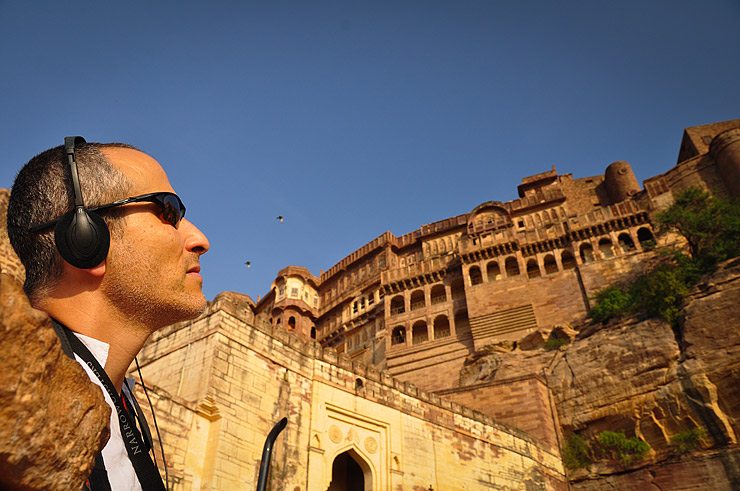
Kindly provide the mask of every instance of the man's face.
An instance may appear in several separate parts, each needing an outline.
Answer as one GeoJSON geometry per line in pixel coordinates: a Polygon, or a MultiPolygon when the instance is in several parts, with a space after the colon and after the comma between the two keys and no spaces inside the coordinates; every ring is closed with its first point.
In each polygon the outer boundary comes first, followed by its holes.
{"type": "MultiPolygon", "coordinates": [[[[202,313],[206,306],[206,300],[202,292],[202,278],[200,274],[199,257],[209,249],[209,242],[203,233],[185,218],[175,227],[159,217],[159,206],[153,203],[132,203],[121,208],[124,234],[117,238],[112,238],[101,288],[111,300],[113,307],[120,310],[122,314],[142,321],[154,329],[176,322],[193,318],[202,313]]],[[[160,191],[174,191],[163,169],[154,159],[143,153],[135,150],[115,147],[103,149],[103,153],[111,163],[125,174],[132,183],[131,196],[160,191]]]]}

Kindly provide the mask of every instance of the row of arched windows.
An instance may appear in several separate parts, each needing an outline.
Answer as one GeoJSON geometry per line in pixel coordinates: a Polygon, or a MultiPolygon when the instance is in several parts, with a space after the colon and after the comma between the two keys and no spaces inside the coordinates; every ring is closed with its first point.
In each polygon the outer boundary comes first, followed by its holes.
{"type": "MultiPolygon", "coordinates": [[[[519,263],[516,257],[510,256],[504,260],[504,268],[505,276],[503,275],[498,261],[494,260],[487,263],[486,268],[486,276],[489,282],[499,280],[505,277],[517,276],[521,274],[519,263]]],[[[542,270],[536,258],[530,258],[526,263],[526,273],[529,278],[540,277],[543,269],[546,275],[557,273],[559,269],[554,253],[544,255],[542,270]]],[[[611,239],[607,238],[601,238],[598,243],[599,254],[602,259],[608,259],[616,255],[611,239]]],[[[623,255],[637,249],[629,233],[624,232],[618,236],[618,246],[623,255]]],[[[642,226],[637,233],[637,237],[643,249],[650,249],[654,244],[654,236],[648,228],[642,226]]],[[[595,261],[594,247],[588,242],[584,242],[579,246],[578,250],[582,263],[589,263],[595,261]]],[[[576,261],[571,251],[563,250],[560,255],[562,270],[575,269],[576,261]]],[[[468,269],[471,285],[483,284],[483,275],[479,266],[475,265],[468,269]]]]}
{"type": "MultiPolygon", "coordinates": [[[[430,340],[429,326],[425,320],[417,320],[411,327],[410,333],[411,335],[411,345],[417,345],[430,340]]],[[[449,337],[451,334],[450,322],[446,315],[439,315],[434,320],[432,326],[432,335],[434,340],[449,337]]],[[[397,326],[392,329],[391,336],[391,345],[403,345],[407,344],[407,328],[404,326],[397,326]]]]}
{"type": "MultiPolygon", "coordinates": [[[[418,289],[411,292],[409,299],[409,307],[411,311],[418,310],[426,307],[426,302],[425,293],[423,289],[418,289]]],[[[439,284],[432,286],[430,292],[430,300],[431,304],[443,303],[447,301],[447,294],[444,285],[439,284]]],[[[403,313],[407,311],[406,299],[404,295],[396,295],[391,299],[390,308],[391,315],[395,315],[403,313]]]]}

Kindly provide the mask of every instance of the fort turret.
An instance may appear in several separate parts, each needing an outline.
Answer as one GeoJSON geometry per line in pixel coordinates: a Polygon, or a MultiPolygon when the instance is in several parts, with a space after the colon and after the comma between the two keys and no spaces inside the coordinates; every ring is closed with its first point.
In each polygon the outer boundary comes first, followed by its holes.
{"type": "Polygon", "coordinates": [[[608,166],[605,172],[605,185],[607,193],[611,203],[616,203],[624,201],[640,191],[640,186],[629,163],[625,161],[615,161],[608,166]]]}
{"type": "Polygon", "coordinates": [[[735,128],[723,132],[712,139],[710,146],[710,153],[716,162],[718,174],[724,183],[730,196],[736,197],[740,197],[740,128],[735,128]]]}

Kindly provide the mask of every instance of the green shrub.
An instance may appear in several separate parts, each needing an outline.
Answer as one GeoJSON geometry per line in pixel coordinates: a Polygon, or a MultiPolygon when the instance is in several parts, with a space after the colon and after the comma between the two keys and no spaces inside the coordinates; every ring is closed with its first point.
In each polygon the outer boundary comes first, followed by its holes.
{"type": "Polygon", "coordinates": [[[603,322],[616,317],[620,317],[629,313],[633,310],[634,301],[629,291],[622,286],[618,285],[612,285],[598,292],[596,296],[596,304],[589,313],[590,317],[597,322],[603,322]]]}
{"type": "Polygon", "coordinates": [[[671,261],[660,264],[648,273],[640,276],[631,285],[631,296],[634,300],[634,309],[648,317],[659,317],[672,324],[678,320],[682,305],[683,298],[689,291],[690,287],[696,280],[691,272],[695,269],[691,261],[671,261]]]}
{"type": "Polygon", "coordinates": [[[637,314],[649,317],[659,317],[674,325],[678,321],[682,306],[683,299],[691,287],[698,281],[701,271],[696,261],[680,253],[675,253],[663,257],[662,262],[648,272],[638,276],[630,283],[623,285],[614,285],[601,290],[596,296],[596,304],[589,313],[590,317],[597,322],[604,322],[610,319],[633,314],[637,314]]]}
{"type": "Polygon", "coordinates": [[[688,429],[680,432],[671,437],[671,446],[676,453],[681,454],[687,453],[699,447],[700,440],[706,436],[706,431],[700,427],[688,429]]]}
{"type": "Polygon", "coordinates": [[[566,345],[570,343],[570,339],[566,338],[554,337],[550,337],[545,341],[544,345],[544,349],[549,351],[558,349],[562,346],[566,345]]]}
{"type": "Polygon", "coordinates": [[[567,436],[562,456],[564,465],[569,469],[577,469],[587,467],[591,462],[589,445],[586,439],[578,434],[573,433],[567,436]]]}
{"type": "Polygon", "coordinates": [[[651,448],[648,443],[638,438],[634,437],[629,438],[622,432],[603,431],[598,434],[597,439],[600,450],[604,453],[606,457],[618,462],[624,466],[627,466],[636,461],[643,459],[645,455],[651,448]]]}

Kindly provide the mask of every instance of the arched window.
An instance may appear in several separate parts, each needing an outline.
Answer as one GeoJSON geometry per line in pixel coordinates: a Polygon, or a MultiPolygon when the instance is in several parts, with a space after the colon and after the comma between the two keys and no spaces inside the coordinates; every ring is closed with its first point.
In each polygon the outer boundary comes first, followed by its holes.
{"type": "Polygon", "coordinates": [[[427,325],[425,321],[421,320],[413,324],[412,331],[412,344],[414,345],[425,342],[429,339],[428,330],[427,325]]]}
{"type": "Polygon", "coordinates": [[[527,276],[530,278],[535,278],[541,276],[540,270],[537,262],[536,259],[531,259],[527,261],[527,276]]]}
{"type": "Polygon", "coordinates": [[[450,324],[448,318],[444,315],[440,315],[434,319],[434,325],[433,323],[434,333],[434,340],[439,339],[450,336],[450,324]]]}
{"type": "Polygon", "coordinates": [[[489,262],[486,269],[487,271],[487,278],[489,282],[495,281],[501,279],[501,273],[500,268],[498,262],[494,260],[489,262]]]}
{"type": "Polygon", "coordinates": [[[410,310],[415,310],[420,309],[425,307],[425,301],[424,294],[423,290],[416,290],[411,294],[410,303],[410,310]]]}
{"type": "Polygon", "coordinates": [[[507,277],[516,276],[520,274],[519,264],[516,258],[511,256],[506,258],[505,264],[505,268],[507,277]]]}
{"type": "Polygon", "coordinates": [[[552,223],[551,218],[547,210],[543,211],[543,220],[546,225],[552,223]]]}
{"type": "Polygon", "coordinates": [[[637,232],[637,237],[639,242],[643,249],[649,250],[655,247],[655,239],[652,233],[649,229],[645,227],[641,227],[637,232]]]}
{"type": "Polygon", "coordinates": [[[544,263],[545,273],[549,275],[550,274],[557,273],[558,269],[555,258],[552,254],[547,254],[544,259],[544,263]]]}
{"type": "Polygon", "coordinates": [[[602,258],[610,258],[614,256],[614,252],[612,248],[612,243],[610,239],[605,238],[600,239],[598,244],[599,248],[602,258]]]}
{"type": "Polygon", "coordinates": [[[310,334],[311,339],[316,339],[316,327],[314,326],[315,327],[311,327],[310,334]]]}
{"type": "Polygon", "coordinates": [[[290,316],[288,322],[289,327],[292,329],[294,329],[296,325],[296,320],[294,316],[290,316]]]}
{"type": "Polygon", "coordinates": [[[625,253],[633,251],[636,249],[634,242],[628,233],[623,233],[618,236],[618,242],[622,251],[625,253]]]}
{"type": "Polygon", "coordinates": [[[392,333],[391,340],[391,344],[394,345],[405,344],[406,332],[404,326],[398,326],[393,328],[392,333]]]}
{"type": "Polygon", "coordinates": [[[590,243],[583,243],[579,248],[581,259],[583,263],[589,263],[594,261],[594,257],[593,248],[590,243]]]}
{"type": "Polygon", "coordinates": [[[574,269],[576,265],[575,259],[571,252],[566,250],[562,252],[561,256],[561,260],[562,266],[564,270],[574,269]]]}
{"type": "Polygon", "coordinates": [[[391,313],[392,315],[396,314],[400,314],[405,312],[405,303],[403,295],[395,295],[391,300],[391,313]]]}
{"type": "Polygon", "coordinates": [[[431,290],[431,304],[437,304],[446,302],[447,298],[446,297],[446,291],[444,285],[439,284],[433,286],[431,290]]]}
{"type": "Polygon", "coordinates": [[[477,266],[473,266],[469,269],[469,273],[471,285],[477,285],[481,283],[482,283],[482,275],[479,267],[477,266]]]}

